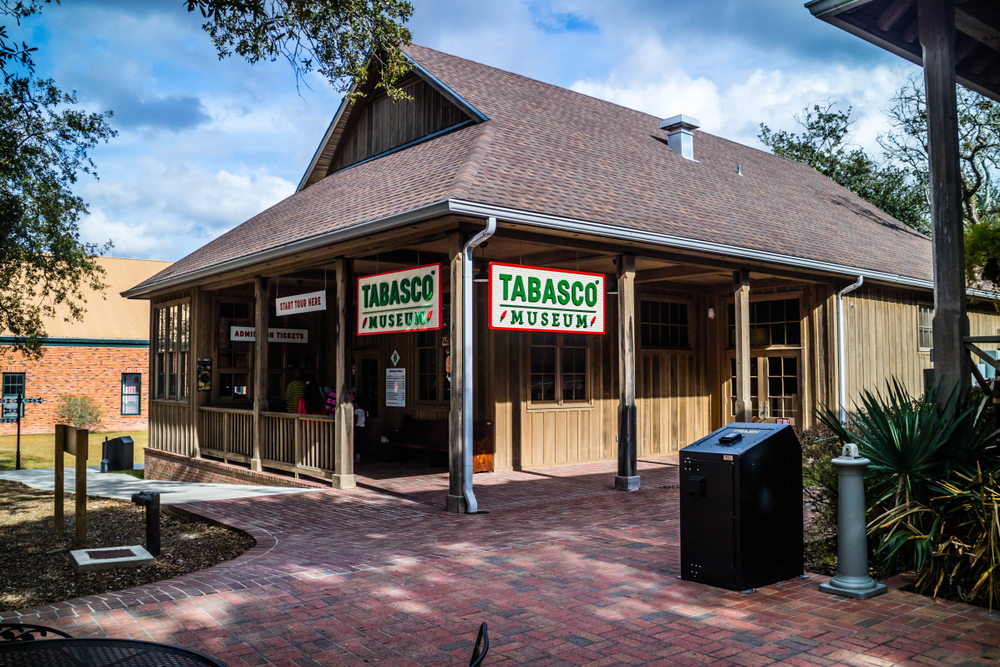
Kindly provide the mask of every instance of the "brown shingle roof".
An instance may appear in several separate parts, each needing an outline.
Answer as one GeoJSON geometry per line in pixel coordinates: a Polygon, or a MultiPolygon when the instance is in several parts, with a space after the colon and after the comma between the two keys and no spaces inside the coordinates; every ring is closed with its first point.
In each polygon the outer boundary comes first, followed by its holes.
{"type": "Polygon", "coordinates": [[[931,280],[931,242],[810,167],[700,131],[694,133],[694,161],[686,160],[666,146],[666,134],[654,116],[413,44],[405,49],[413,60],[490,119],[487,123],[466,128],[334,174],[277,204],[149,279],[150,284],[300,240],[451,198],[720,243],[922,279],[931,280]]]}

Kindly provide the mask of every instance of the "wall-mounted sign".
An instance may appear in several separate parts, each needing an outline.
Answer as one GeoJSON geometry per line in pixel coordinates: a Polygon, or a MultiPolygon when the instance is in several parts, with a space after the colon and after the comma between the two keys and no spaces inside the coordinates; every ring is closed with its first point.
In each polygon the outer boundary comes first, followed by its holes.
{"type": "Polygon", "coordinates": [[[197,361],[197,387],[198,391],[210,391],[212,387],[212,358],[199,358],[197,361]]]}
{"type": "MultiPolygon", "coordinates": [[[[302,329],[284,329],[268,328],[268,338],[269,342],[288,343],[308,343],[308,330],[302,329]]],[[[238,341],[255,342],[256,338],[255,327],[230,326],[230,341],[238,341]]]]}
{"type": "Polygon", "coordinates": [[[386,368],[386,379],[385,402],[386,407],[406,407],[406,368],[386,368]]]}
{"type": "Polygon", "coordinates": [[[358,278],[358,297],[357,334],[368,335],[395,332],[434,330],[442,328],[440,279],[442,264],[432,264],[402,270],[366,276],[358,278]]]}
{"type": "Polygon", "coordinates": [[[492,262],[489,266],[490,272],[489,295],[491,329],[598,334],[605,334],[605,276],[601,274],[549,269],[492,262]]]}
{"type": "Polygon", "coordinates": [[[326,291],[318,291],[310,293],[278,298],[276,300],[276,315],[281,316],[309,312],[327,310],[326,295],[326,291]]]}

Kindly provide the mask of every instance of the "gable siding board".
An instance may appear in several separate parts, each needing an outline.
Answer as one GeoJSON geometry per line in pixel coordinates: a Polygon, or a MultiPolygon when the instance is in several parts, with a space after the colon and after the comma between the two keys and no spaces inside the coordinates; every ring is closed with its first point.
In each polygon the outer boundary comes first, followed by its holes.
{"type": "Polygon", "coordinates": [[[394,102],[385,95],[375,98],[360,111],[360,116],[335,155],[330,172],[337,171],[466,121],[468,116],[424,81],[417,79],[403,86],[404,92],[413,99],[394,102]]]}

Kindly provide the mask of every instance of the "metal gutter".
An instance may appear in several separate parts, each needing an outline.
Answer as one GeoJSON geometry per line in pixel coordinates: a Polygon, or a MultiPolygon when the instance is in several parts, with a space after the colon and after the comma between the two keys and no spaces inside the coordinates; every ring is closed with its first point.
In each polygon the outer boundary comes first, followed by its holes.
{"type": "MultiPolygon", "coordinates": [[[[57,338],[49,337],[42,340],[43,347],[140,347],[145,348],[149,346],[149,339],[106,339],[84,338],[57,338]]],[[[1,336],[0,344],[7,345],[25,341],[24,337],[1,336]]]]}
{"type": "Polygon", "coordinates": [[[805,7],[816,17],[822,18],[828,15],[835,15],[847,11],[852,10],[869,3],[874,0],[814,0],[806,3],[805,7]]]}
{"type": "MultiPolygon", "coordinates": [[[[932,280],[920,279],[853,266],[820,261],[708,241],[694,239],[667,234],[633,229],[607,224],[567,218],[459,200],[449,200],[451,213],[481,217],[496,217],[502,221],[519,223],[538,227],[621,240],[625,240],[679,249],[710,253],[724,256],[854,277],[862,274],[873,280],[933,290],[932,280]]],[[[1000,294],[983,290],[967,289],[967,295],[991,299],[1000,299],[1000,294]]]]}
{"type": "Polygon", "coordinates": [[[846,354],[845,331],[843,312],[843,296],[861,287],[864,281],[864,275],[859,275],[856,282],[844,288],[837,293],[837,305],[838,349],[838,381],[840,416],[841,423],[846,424],[847,420],[846,399],[846,354]]]}
{"type": "Polygon", "coordinates": [[[176,276],[141,287],[135,287],[120,293],[127,298],[137,298],[156,292],[184,285],[194,281],[215,276],[222,273],[252,266],[264,262],[286,257],[299,252],[303,252],[369,235],[448,214],[450,210],[447,200],[442,200],[407,211],[323,234],[248,255],[176,276]]]}

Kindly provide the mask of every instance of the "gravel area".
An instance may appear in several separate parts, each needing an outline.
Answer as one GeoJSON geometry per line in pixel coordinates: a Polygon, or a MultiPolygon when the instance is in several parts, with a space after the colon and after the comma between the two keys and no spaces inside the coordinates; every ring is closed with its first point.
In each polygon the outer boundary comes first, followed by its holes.
{"type": "MultiPolygon", "coordinates": [[[[175,577],[204,569],[235,558],[254,546],[256,540],[242,532],[178,518],[161,512],[161,554],[154,565],[138,568],[96,572],[78,576],[73,572],[69,552],[73,547],[75,495],[65,495],[65,535],[58,539],[53,533],[54,493],[29,488],[21,484],[0,480],[0,611],[13,610],[119,590],[175,577]]],[[[88,497],[88,548],[136,545],[144,545],[145,523],[144,509],[120,500],[88,497]]]]}

